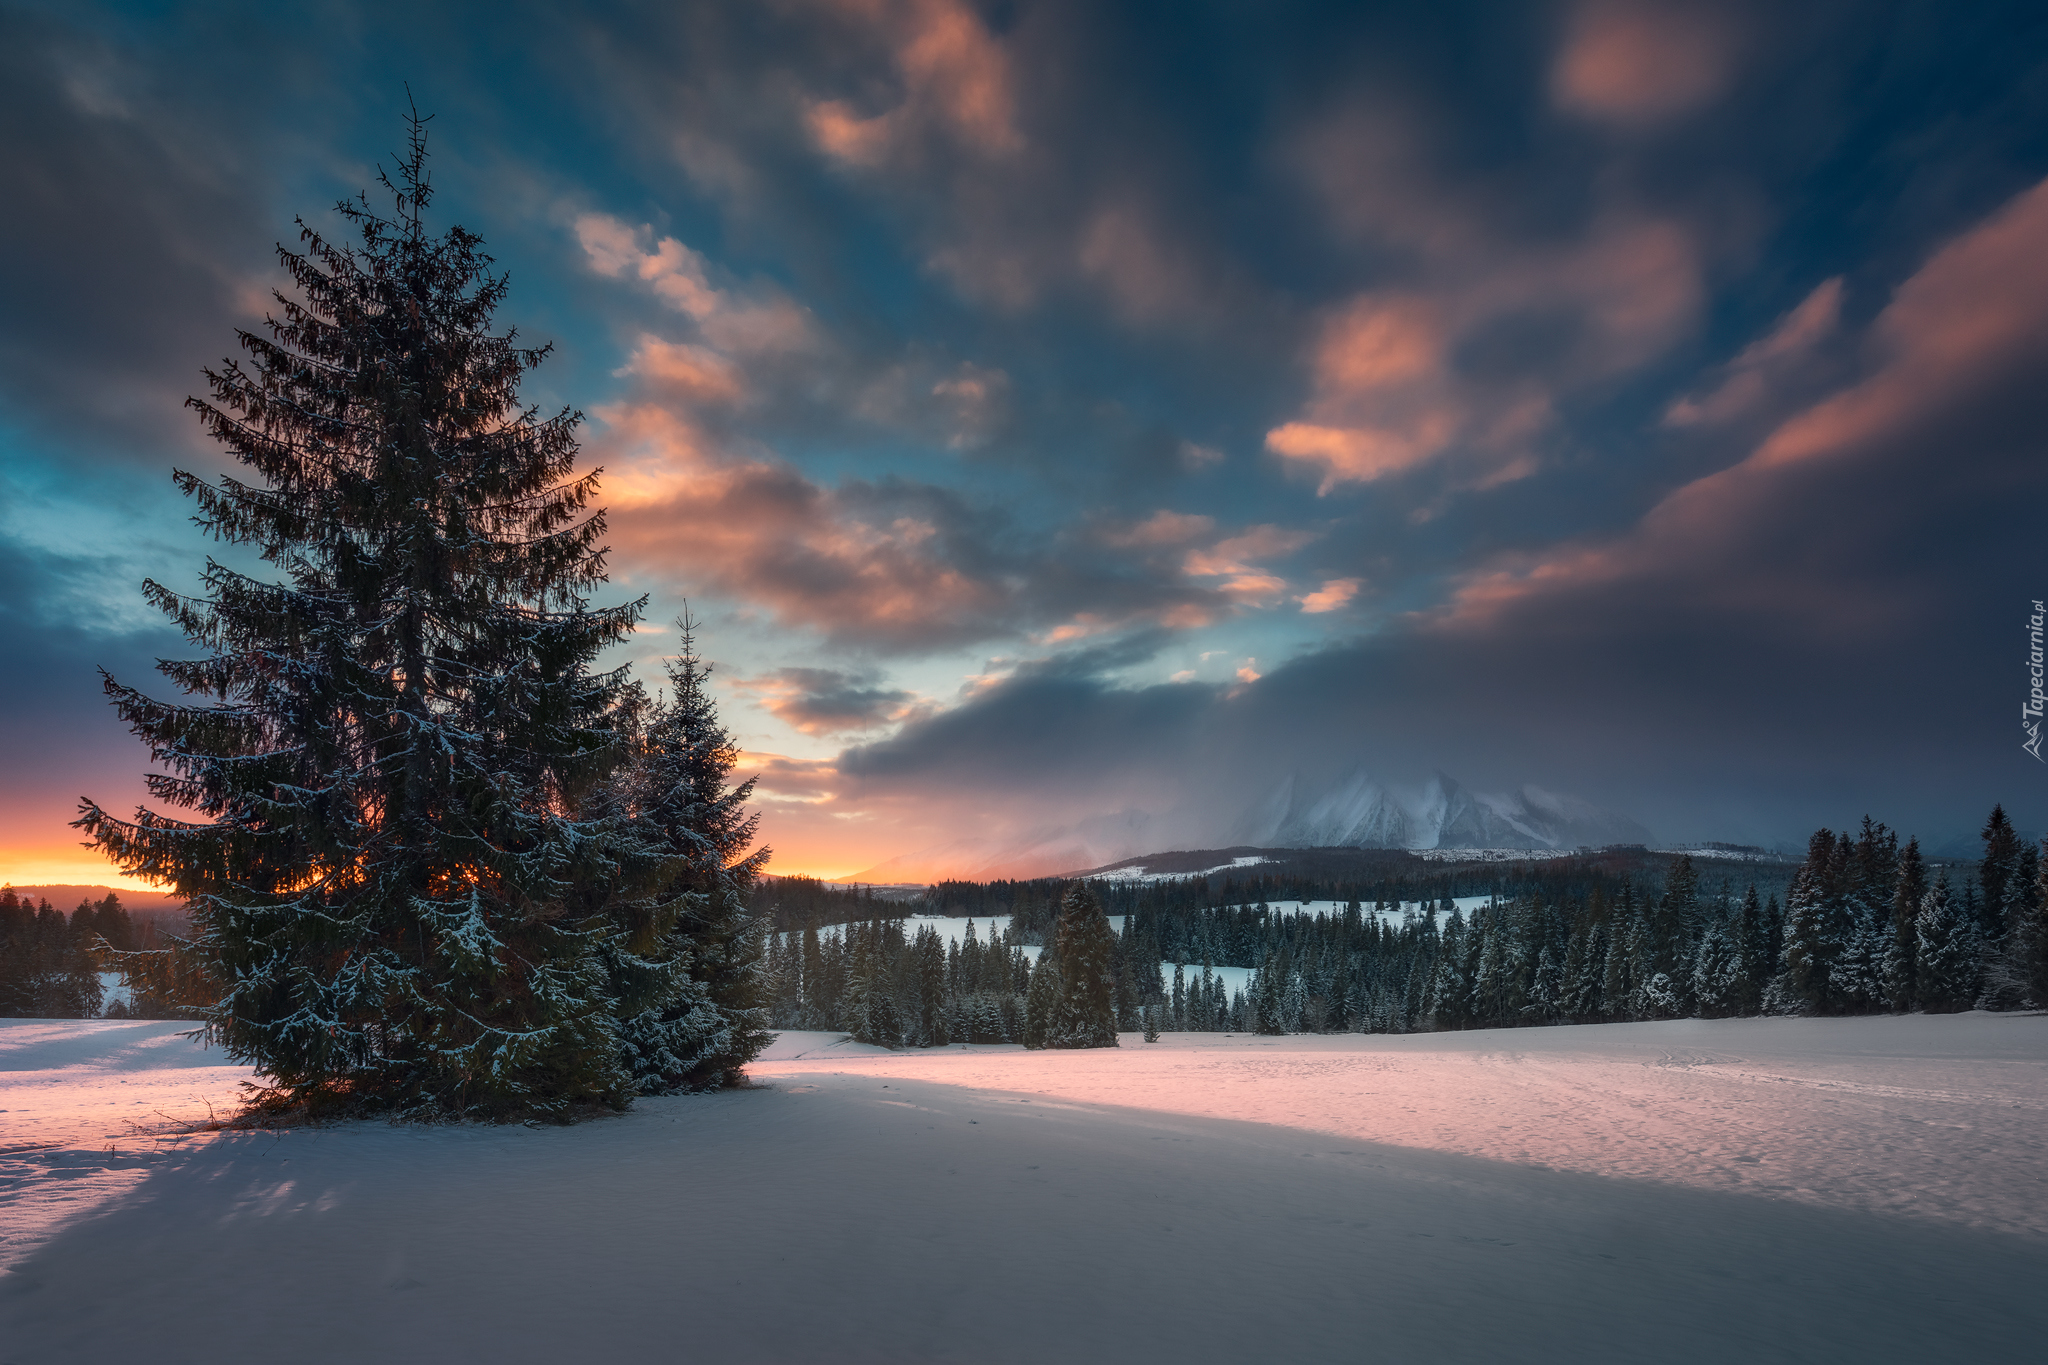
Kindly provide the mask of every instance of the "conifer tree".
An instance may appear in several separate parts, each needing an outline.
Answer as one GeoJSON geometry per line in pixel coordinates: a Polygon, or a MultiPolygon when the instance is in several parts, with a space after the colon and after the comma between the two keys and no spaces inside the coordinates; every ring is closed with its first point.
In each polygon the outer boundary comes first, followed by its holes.
{"type": "Polygon", "coordinates": [[[1725,921],[1717,921],[1709,925],[1699,942],[1691,975],[1692,992],[1699,1015],[1705,1018],[1720,1018],[1739,1012],[1743,979],[1743,961],[1739,946],[1725,921]]]}
{"type": "Polygon", "coordinates": [[[666,697],[650,708],[631,763],[620,779],[626,824],[665,871],[645,902],[653,912],[633,915],[629,928],[648,935],[652,949],[637,960],[673,964],[673,979],[658,987],[644,1007],[627,1015],[623,1044],[642,1093],[705,1089],[736,1083],[743,1067],[769,1043],[763,971],[768,922],[752,913],[747,900],[771,851],[752,847],[759,818],[746,808],[755,783],[729,781],[739,750],[720,721],[708,686],[711,670],[695,650],[695,622],[686,611],[677,621],[678,652],[665,663],[666,697]]]}
{"type": "Polygon", "coordinates": [[[1734,931],[1740,958],[1740,979],[1732,1005],[1732,1012],[1741,1016],[1754,1014],[1761,1010],[1765,986],[1775,969],[1777,953],[1772,943],[1767,914],[1752,883],[1747,889],[1735,918],[1734,931]]]}
{"type": "Polygon", "coordinates": [[[2005,938],[1993,948],[1986,961],[1981,1005],[1988,1009],[2007,1010],[2022,1008],[2030,1000],[2039,1001],[2044,997],[2035,989],[2033,961],[2040,950],[2040,852],[2031,840],[2019,840],[2012,874],[2005,885],[2003,919],[2005,938]]]}
{"type": "Polygon", "coordinates": [[[1115,935],[1093,889],[1085,882],[1077,884],[1063,897],[1050,952],[1057,959],[1059,991],[1044,1045],[1053,1048],[1117,1047],[1114,995],[1115,935]]]}
{"type": "Polygon", "coordinates": [[[1916,984],[1918,945],[1916,924],[1920,906],[1928,890],[1925,867],[1915,838],[1909,840],[1900,852],[1893,887],[1891,914],[1891,939],[1884,966],[1885,996],[1892,1009],[1902,1011],[1913,1008],[1917,994],[1916,984]]]}
{"type": "Polygon", "coordinates": [[[1021,1042],[1027,1047],[1035,1049],[1047,1047],[1061,991],[1056,955],[1050,948],[1045,948],[1030,968],[1028,986],[1024,994],[1021,1042]]]}
{"type": "Polygon", "coordinates": [[[1945,873],[1925,896],[1916,924],[1919,947],[1916,1000],[1928,1012],[1952,1012],[1969,1008],[1976,996],[1981,942],[1975,922],[1955,900],[1945,873]]]}
{"type": "Polygon", "coordinates": [[[253,547],[280,575],[270,582],[207,560],[197,597],[148,581],[143,591],[205,655],[159,667],[193,702],[161,702],[107,677],[106,691],[161,769],[147,779],[154,798],[198,817],[194,824],[146,809],[124,822],[88,800],[77,823],[122,870],[164,885],[187,903],[195,931],[179,971],[210,984],[204,1032],[231,1057],[267,1073],[284,1101],[340,1094],[378,1105],[452,1112],[561,1114],[577,1103],[623,1104],[628,1096],[602,952],[613,931],[602,884],[619,870],[604,826],[577,818],[578,805],[618,754],[613,718],[625,679],[591,670],[595,655],[630,629],[639,604],[591,610],[581,595],[603,578],[603,514],[585,515],[596,476],[575,474],[577,413],[544,417],[518,400],[520,380],[549,354],[490,328],[507,286],[469,231],[429,234],[425,120],[413,117],[408,154],[381,181],[396,202],[389,218],[361,198],[338,207],[360,241],[340,245],[300,222],[303,251],[278,248],[296,296],[280,293],[266,335],[239,334],[246,357],[205,372],[210,398],[188,400],[204,427],[253,477],[174,476],[215,538],[253,547]]]}
{"type": "Polygon", "coordinates": [[[2031,906],[2012,930],[2017,968],[2026,986],[2028,999],[2035,1009],[2048,1009],[2048,837],[2044,837],[2036,862],[2037,872],[2031,906]]]}
{"type": "Polygon", "coordinates": [[[1832,976],[1845,949],[1850,921],[1840,882],[1848,839],[1839,840],[1825,827],[1812,835],[1806,860],[1795,877],[1788,899],[1783,957],[1785,991],[1789,999],[1810,1012],[1836,1013],[1843,998],[1832,976]]]}
{"type": "Polygon", "coordinates": [[[1466,927],[1462,913],[1454,908],[1444,926],[1429,985],[1427,1008],[1436,1029],[1445,1030],[1463,1027],[1469,1015],[1469,986],[1460,968],[1465,955],[1466,927]]]}
{"type": "Polygon", "coordinates": [[[1995,942],[2004,936],[2008,890],[2017,875],[2021,842],[2001,804],[1995,804],[1981,833],[1984,845],[1984,856],[1980,864],[1977,880],[1982,896],[1978,904],[1977,932],[1985,943],[1995,942]]]}

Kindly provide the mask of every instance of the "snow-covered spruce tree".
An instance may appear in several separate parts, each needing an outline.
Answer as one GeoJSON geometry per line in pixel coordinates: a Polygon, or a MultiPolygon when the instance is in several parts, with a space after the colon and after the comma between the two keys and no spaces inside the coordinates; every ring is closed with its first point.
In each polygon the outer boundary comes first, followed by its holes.
{"type": "Polygon", "coordinates": [[[1701,937],[1695,955],[1691,979],[1692,997],[1699,1017],[1719,1018],[1740,1012],[1744,982],[1742,954],[1735,935],[1724,920],[1710,923],[1701,937]]]}
{"type": "Polygon", "coordinates": [[[1929,1013],[1953,1012],[1968,1009],[1977,995],[1981,940],[1975,919],[1954,899],[1945,873],[1924,896],[1916,924],[1919,947],[1916,1000],[1929,1013]]]}
{"type": "Polygon", "coordinates": [[[1920,905],[1928,889],[1924,864],[1915,838],[1909,840],[1900,851],[1893,883],[1893,899],[1891,909],[1891,937],[1884,963],[1886,999],[1891,1009],[1902,1013],[1915,1005],[1918,946],[1916,923],[1920,905]]]}
{"type": "Polygon", "coordinates": [[[1977,884],[1982,892],[1976,926],[1981,943],[1995,944],[2005,935],[2008,892],[2017,875],[2022,842],[2000,804],[1995,804],[1981,833],[1985,852],[1978,869],[1977,884]]]}
{"type": "Polygon", "coordinates": [[[1823,828],[1810,838],[1808,854],[1789,891],[1780,985],[1783,996],[1805,1012],[1828,1014],[1841,1012],[1846,996],[1833,977],[1853,929],[1844,888],[1850,840],[1823,828]]]}
{"type": "Polygon", "coordinates": [[[616,975],[643,974],[648,964],[676,964],[681,975],[622,1021],[622,1044],[639,1093],[709,1089],[738,1082],[742,1068],[770,1042],[764,964],[769,924],[750,910],[747,898],[771,854],[767,848],[751,849],[759,821],[746,807],[755,783],[729,781],[739,750],[721,723],[707,685],[711,670],[695,651],[695,622],[687,613],[678,620],[678,652],[665,663],[667,696],[650,707],[630,765],[622,775],[629,828],[660,857],[669,874],[646,900],[649,910],[633,921],[640,937],[615,948],[609,960],[616,975]]]}
{"type": "Polygon", "coordinates": [[[429,235],[424,119],[413,119],[409,154],[381,181],[397,203],[387,218],[362,197],[338,207],[360,242],[339,245],[300,222],[302,251],[278,248],[296,297],[281,293],[266,336],[239,334],[246,357],[205,372],[211,398],[188,400],[204,426],[255,478],[174,476],[215,538],[253,547],[280,575],[268,582],[208,560],[197,597],[149,581],[143,590],[206,656],[158,666],[193,702],[160,702],[107,677],[105,690],[161,768],[147,779],[155,799],[201,817],[189,823],[145,808],[127,822],[86,800],[78,824],[123,871],[163,884],[189,905],[195,934],[183,950],[185,974],[211,983],[204,1034],[269,1077],[279,1103],[341,1099],[410,1113],[559,1115],[582,1103],[623,1104],[630,1097],[601,950],[611,933],[605,885],[623,874],[604,829],[578,818],[578,804],[617,754],[612,717],[626,680],[590,664],[637,619],[639,604],[591,610],[581,595],[603,578],[603,513],[585,515],[596,477],[575,475],[577,413],[541,417],[517,398],[520,380],[548,354],[490,329],[507,284],[467,230],[429,235]]]}
{"type": "Polygon", "coordinates": [[[2003,895],[2004,909],[2000,918],[2005,930],[2003,940],[1987,946],[1979,1008],[2009,1010],[2023,1008],[2028,1000],[2036,998],[2030,965],[2037,950],[2038,925],[2039,853],[2033,841],[2021,839],[2003,895]]]}
{"type": "Polygon", "coordinates": [[[1049,952],[1057,959],[1059,990],[1046,1033],[1045,1047],[1071,1049],[1118,1046],[1114,1002],[1116,936],[1094,892],[1085,882],[1069,890],[1062,902],[1049,952]]]}
{"type": "Polygon", "coordinates": [[[1061,992],[1056,953],[1045,948],[1031,967],[1024,999],[1020,1041],[1028,1048],[1046,1048],[1061,992]]]}
{"type": "Polygon", "coordinates": [[[2036,858],[2037,871],[2030,905],[2009,930],[2015,968],[2026,985],[2027,999],[2035,1009],[2048,1009],[2048,838],[2044,838],[2036,858]]]}

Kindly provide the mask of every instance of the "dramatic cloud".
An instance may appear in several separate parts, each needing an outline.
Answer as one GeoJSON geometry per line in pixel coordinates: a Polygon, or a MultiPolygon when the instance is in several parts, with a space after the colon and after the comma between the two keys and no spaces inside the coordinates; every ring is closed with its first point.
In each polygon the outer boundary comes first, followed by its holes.
{"type": "Polygon", "coordinates": [[[214,461],[179,402],[262,310],[296,212],[321,229],[400,139],[408,84],[433,122],[434,225],[475,229],[513,282],[501,322],[556,348],[525,396],[579,410],[610,515],[611,600],[650,593],[650,619],[698,612],[784,870],[1059,864],[1133,842],[1208,837],[1293,774],[1362,764],[1393,779],[1441,768],[1482,791],[1538,782],[1635,815],[1661,834],[1776,841],[1861,815],[1966,831],[1995,798],[2042,826],[2048,802],[2010,734],[2012,608],[2048,592],[2031,565],[2047,491],[2039,393],[2048,387],[2048,159],[2039,140],[2048,39],[2007,12],[1611,0],[1175,13],[1066,0],[679,0],[600,15],[367,5],[176,18],[92,1],[0,17],[9,212],[0,226],[0,577],[10,653],[8,811],[41,848],[68,840],[66,773],[133,773],[138,754],[102,713],[89,664],[176,650],[137,614],[134,577],[191,575],[206,551],[163,482],[169,464],[214,461]]]}
{"type": "Polygon", "coordinates": [[[256,323],[270,299],[262,286],[274,237],[251,125],[262,121],[252,108],[238,124],[199,102],[170,98],[143,63],[113,42],[60,25],[54,18],[15,9],[0,14],[0,178],[8,187],[8,208],[0,219],[0,339],[0,415],[120,446],[139,440],[158,452],[191,446],[191,427],[179,405],[198,383],[198,369],[232,346],[234,326],[256,323]]]}
{"type": "Polygon", "coordinates": [[[1327,313],[1307,355],[1312,397],[1300,416],[1270,428],[1264,445],[1284,462],[1314,472],[1321,495],[1347,484],[1376,482],[1440,461],[1466,487],[1494,487],[1535,473],[1559,407],[1578,392],[1654,362],[1694,327],[1706,293],[1698,230],[1681,217],[1657,214],[1594,190],[1576,227],[1560,239],[1522,239],[1505,230],[1515,218],[1499,201],[1518,186],[1449,182],[1429,168],[1425,142],[1398,113],[1368,107],[1345,110],[1310,127],[1295,144],[1295,164],[1322,196],[1336,230],[1399,261],[1388,270],[1400,281],[1359,294],[1327,313]]]}
{"type": "MultiPolygon", "coordinates": [[[[1864,464],[1864,479],[1924,478],[1922,499],[1937,506],[1958,494],[1987,496],[2032,472],[2011,445],[2026,433],[1997,429],[2012,400],[2048,379],[2048,182],[2041,183],[1938,252],[1899,289],[1864,339],[1870,374],[1782,422],[1740,463],[1681,487],[1658,504],[1628,539],[1542,556],[1530,564],[1478,573],[1459,590],[1452,622],[1492,621],[1534,596],[1575,592],[1592,584],[1684,575],[1700,593],[1761,612],[1809,617],[1814,625],[1892,626],[1926,602],[1871,594],[1869,581],[1813,570],[1810,543],[1871,534],[1874,525],[1813,518],[1802,495],[1854,471],[1809,472],[1800,466],[1864,464]],[[1960,465],[1947,458],[1946,445],[1959,438],[1985,443],[1960,465]]],[[[1737,362],[1736,379],[1800,349],[1834,325],[1838,284],[1830,281],[1737,362]]],[[[1902,504],[1885,512],[1889,523],[1910,513],[1902,504]]]]}

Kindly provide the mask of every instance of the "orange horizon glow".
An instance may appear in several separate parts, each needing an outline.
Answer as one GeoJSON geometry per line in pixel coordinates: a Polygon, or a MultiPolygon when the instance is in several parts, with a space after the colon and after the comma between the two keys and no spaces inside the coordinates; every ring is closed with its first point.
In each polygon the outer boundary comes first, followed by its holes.
{"type": "MultiPolygon", "coordinates": [[[[86,885],[144,892],[164,892],[164,887],[121,872],[110,863],[87,854],[80,857],[33,849],[0,848],[0,886],[86,885]]],[[[853,861],[824,860],[807,857],[773,858],[767,870],[770,875],[807,877],[828,882],[850,877],[893,856],[886,853],[869,859],[853,861]]]]}

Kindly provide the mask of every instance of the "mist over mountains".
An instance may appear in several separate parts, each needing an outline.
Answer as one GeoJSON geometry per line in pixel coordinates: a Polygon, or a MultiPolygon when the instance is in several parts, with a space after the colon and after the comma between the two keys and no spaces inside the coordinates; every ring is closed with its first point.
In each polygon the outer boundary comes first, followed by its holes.
{"type": "Polygon", "coordinates": [[[1557,849],[1653,841],[1652,833],[1631,817],[1529,784],[1509,793],[1475,792],[1441,771],[1413,784],[1385,781],[1360,767],[1333,781],[1319,784],[1292,773],[1248,806],[1219,818],[1176,811],[1154,814],[1132,811],[1099,814],[1062,825],[1047,825],[1010,839],[959,840],[900,856],[840,880],[881,883],[927,882],[949,878],[981,880],[1059,875],[1176,848],[1557,849]]]}
{"type": "Polygon", "coordinates": [[[1442,848],[1549,849],[1651,842],[1650,831],[1629,817],[1531,785],[1507,794],[1476,793],[1441,772],[1410,788],[1385,783],[1360,768],[1326,787],[1317,787],[1290,776],[1249,813],[1234,842],[1280,848],[1339,847],[1416,850],[1442,848]]]}

